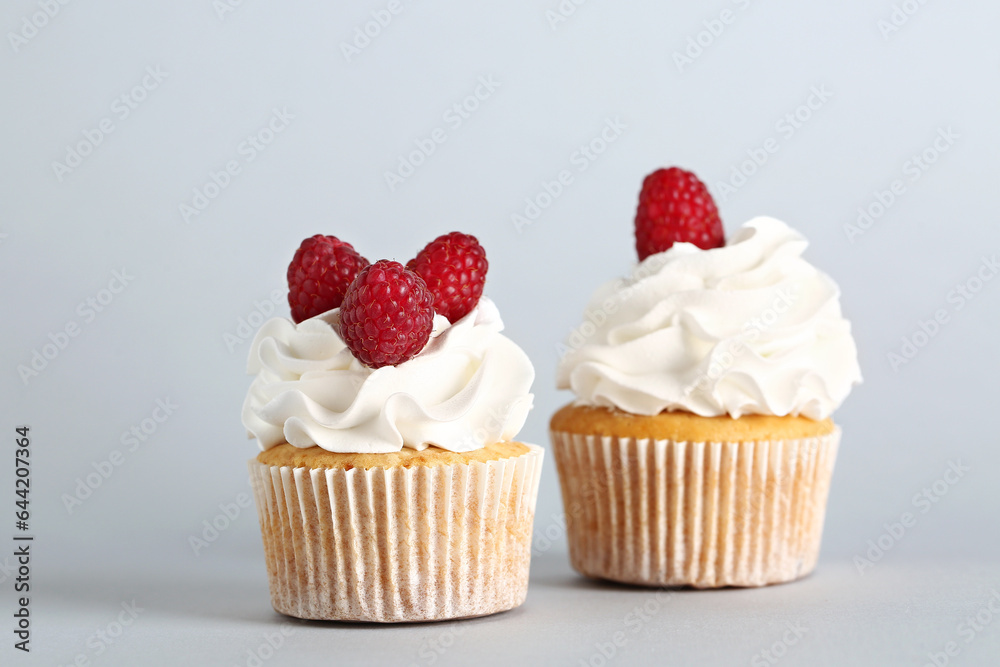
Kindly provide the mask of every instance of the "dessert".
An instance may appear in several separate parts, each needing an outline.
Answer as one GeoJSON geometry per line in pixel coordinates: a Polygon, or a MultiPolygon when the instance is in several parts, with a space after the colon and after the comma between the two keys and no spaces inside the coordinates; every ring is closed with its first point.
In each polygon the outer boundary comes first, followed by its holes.
{"type": "Polygon", "coordinates": [[[694,175],[674,168],[655,172],[645,180],[636,219],[637,249],[642,260],[628,277],[608,283],[596,292],[581,324],[568,339],[558,370],[558,388],[573,390],[577,400],[558,411],[551,420],[551,438],[566,511],[571,563],[587,576],[645,585],[756,586],[793,580],[811,572],[817,561],[828,490],[841,432],[830,417],[861,377],[849,322],[842,317],[836,283],[801,257],[808,243],[801,235],[774,218],[754,217],[725,242],[714,201],[694,175]]]}
{"type": "Polygon", "coordinates": [[[474,237],[457,233],[437,238],[412,262],[417,271],[384,259],[370,264],[349,245],[331,236],[306,239],[288,270],[289,300],[296,322],[276,317],[261,326],[251,346],[247,371],[255,376],[243,406],[243,423],[262,451],[248,463],[260,520],[273,607],[281,613],[308,619],[383,622],[426,621],[486,615],[519,606],[526,597],[533,518],[543,449],[514,440],[532,405],[533,366],[520,348],[501,334],[503,326],[496,306],[482,292],[487,265],[484,252],[474,237]]]}

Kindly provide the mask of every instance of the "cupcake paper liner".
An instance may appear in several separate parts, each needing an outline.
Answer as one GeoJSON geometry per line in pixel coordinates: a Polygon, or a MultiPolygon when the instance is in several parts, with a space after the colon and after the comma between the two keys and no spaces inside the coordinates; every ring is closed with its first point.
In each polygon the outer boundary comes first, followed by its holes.
{"type": "Polygon", "coordinates": [[[249,468],[261,526],[272,601],[277,612],[306,619],[382,622],[430,621],[487,615],[516,607],[524,601],[527,591],[533,520],[544,450],[529,444],[530,451],[518,457],[494,461],[430,467],[392,468],[315,469],[268,466],[251,459],[249,468]]]}
{"type": "Polygon", "coordinates": [[[839,427],[828,436],[792,440],[737,442],[694,442],[590,436],[552,431],[553,449],[565,507],[570,556],[574,569],[587,576],[643,585],[700,587],[755,586],[791,581],[812,572],[818,557],[827,497],[840,437],[839,427]]]}

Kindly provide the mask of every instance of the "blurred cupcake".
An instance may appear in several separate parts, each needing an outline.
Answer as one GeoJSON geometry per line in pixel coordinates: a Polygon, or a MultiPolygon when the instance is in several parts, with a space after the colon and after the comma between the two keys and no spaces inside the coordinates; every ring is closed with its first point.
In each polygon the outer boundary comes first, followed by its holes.
{"type": "Polygon", "coordinates": [[[497,308],[481,294],[487,266],[484,253],[474,237],[455,233],[437,238],[406,267],[384,260],[370,265],[348,245],[331,236],[306,239],[289,268],[290,302],[295,323],[278,317],[262,325],[252,345],[247,371],[256,376],[243,407],[243,423],[262,451],[249,465],[260,520],[273,607],[281,613],[308,619],[385,622],[426,621],[479,616],[511,609],[525,601],[533,520],[543,449],[514,441],[532,405],[533,367],[521,349],[500,333],[503,327],[497,308]]]}
{"type": "Polygon", "coordinates": [[[586,310],[584,322],[570,336],[558,369],[558,387],[573,390],[577,400],[556,413],[551,422],[551,437],[566,510],[570,558],[575,569],[587,576],[643,585],[756,586],[794,580],[812,572],[818,558],[826,501],[841,433],[830,417],[861,377],[849,324],[841,314],[837,284],[802,258],[807,242],[778,219],[759,217],[748,222],[725,244],[716,208],[703,184],[692,174],[675,168],[654,172],[644,182],[635,226],[640,262],[629,277],[600,287],[586,310]]]}

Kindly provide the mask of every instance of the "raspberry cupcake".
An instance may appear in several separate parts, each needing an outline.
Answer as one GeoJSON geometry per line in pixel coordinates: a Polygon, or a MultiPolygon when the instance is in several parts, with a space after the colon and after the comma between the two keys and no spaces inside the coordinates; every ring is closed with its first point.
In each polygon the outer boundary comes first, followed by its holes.
{"type": "Polygon", "coordinates": [[[263,325],[253,341],[247,371],[255,376],[243,406],[243,423],[262,451],[248,464],[262,531],[273,608],[281,613],[305,619],[382,622],[428,621],[480,616],[510,609],[523,603],[527,589],[532,527],[543,449],[515,441],[532,403],[533,367],[522,350],[501,334],[503,326],[496,306],[482,294],[487,266],[485,253],[474,237],[455,233],[437,238],[406,266],[384,260],[369,265],[350,245],[332,237],[317,236],[304,241],[288,269],[292,321],[276,317],[263,325]]]}
{"type": "Polygon", "coordinates": [[[572,566],[584,575],[635,584],[705,587],[757,586],[794,580],[812,572],[818,557],[828,491],[841,432],[830,417],[861,377],[849,322],[842,317],[837,284],[802,257],[807,241],[776,218],[755,217],[725,241],[717,209],[707,189],[692,173],[676,168],[656,171],[644,180],[635,225],[640,262],[628,277],[608,283],[596,292],[581,324],[568,339],[558,370],[558,388],[572,390],[577,399],[557,412],[551,420],[551,435],[566,513],[572,566]]]}

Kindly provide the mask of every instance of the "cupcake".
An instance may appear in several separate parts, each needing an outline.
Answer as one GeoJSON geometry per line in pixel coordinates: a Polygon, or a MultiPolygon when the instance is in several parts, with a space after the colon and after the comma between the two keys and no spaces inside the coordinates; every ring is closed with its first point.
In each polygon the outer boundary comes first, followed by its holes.
{"type": "Polygon", "coordinates": [[[288,270],[292,321],[278,317],[263,324],[252,344],[247,371],[255,376],[244,403],[242,422],[261,450],[248,464],[261,527],[273,608],[280,613],[307,619],[380,622],[429,621],[479,616],[511,609],[526,600],[532,528],[543,449],[515,441],[532,403],[533,367],[523,351],[501,333],[503,326],[496,305],[481,294],[487,266],[484,252],[474,237],[456,233],[437,238],[406,266],[384,260],[369,265],[349,244],[321,235],[304,241],[288,270]]]}
{"type": "Polygon", "coordinates": [[[842,317],[837,284],[801,256],[808,242],[783,222],[765,216],[750,220],[725,242],[716,207],[705,187],[693,174],[676,168],[656,171],[644,180],[635,225],[640,262],[628,277],[601,286],[566,343],[557,373],[558,388],[572,390],[577,399],[557,412],[551,420],[551,437],[567,518],[567,533],[572,567],[586,576],[642,585],[703,587],[756,586],[795,580],[813,571],[818,557],[828,491],[841,433],[830,417],[861,378],[849,322],[842,317]]]}

